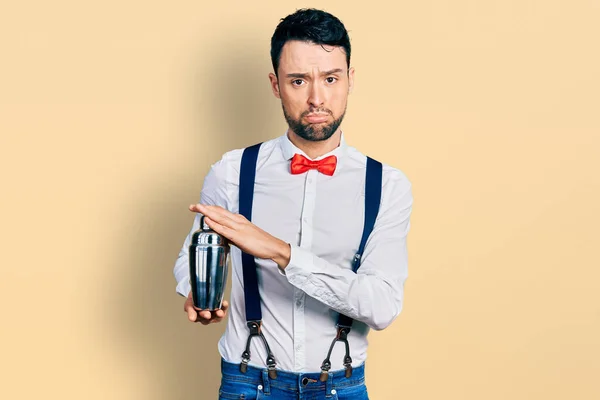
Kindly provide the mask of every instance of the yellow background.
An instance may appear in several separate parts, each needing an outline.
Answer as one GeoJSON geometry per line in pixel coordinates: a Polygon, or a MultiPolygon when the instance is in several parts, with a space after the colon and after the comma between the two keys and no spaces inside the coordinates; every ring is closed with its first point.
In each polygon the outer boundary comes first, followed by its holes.
{"type": "Polygon", "coordinates": [[[193,219],[187,204],[197,201],[205,172],[224,152],[283,134],[286,128],[279,100],[273,97],[268,84],[270,37],[280,18],[305,5],[323,8],[341,18],[351,33],[356,82],[343,126],[348,142],[365,153],[403,170],[413,183],[415,201],[409,243],[409,270],[403,314],[389,329],[372,333],[366,378],[372,399],[600,399],[600,253],[600,156],[599,1],[491,1],[457,0],[362,2],[336,1],[311,2],[273,1],[264,2],[138,1],[24,1],[2,6],[0,16],[1,247],[0,312],[0,399],[214,399],[220,376],[216,344],[225,324],[206,327],[187,322],[172,274],[172,266],[193,219]]]}

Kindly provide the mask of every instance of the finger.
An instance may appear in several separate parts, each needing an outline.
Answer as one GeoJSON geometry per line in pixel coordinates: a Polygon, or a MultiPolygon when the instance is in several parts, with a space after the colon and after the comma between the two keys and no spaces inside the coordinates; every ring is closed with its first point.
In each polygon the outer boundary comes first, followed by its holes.
{"type": "Polygon", "coordinates": [[[233,214],[228,210],[220,206],[216,205],[200,204],[195,204],[198,209],[212,213],[217,213],[225,215],[233,214]]]}
{"type": "Polygon", "coordinates": [[[242,215],[233,213],[219,206],[215,206],[199,204],[194,205],[190,205],[190,209],[201,213],[206,217],[205,222],[208,224],[210,228],[221,234],[231,233],[232,230],[235,231],[239,230],[241,224],[247,222],[247,219],[242,215]],[[229,228],[229,231],[224,228],[229,228]]]}
{"type": "Polygon", "coordinates": [[[224,311],[227,311],[228,307],[229,309],[229,305],[228,301],[224,300],[222,303],[221,309],[224,311]]]}
{"type": "Polygon", "coordinates": [[[207,216],[205,219],[205,221],[211,229],[212,229],[218,233],[219,233],[228,237],[227,233],[231,233],[232,229],[214,220],[207,216]]]}
{"type": "Polygon", "coordinates": [[[206,217],[205,221],[212,230],[225,237],[233,243],[237,243],[238,237],[238,233],[235,229],[218,223],[211,219],[206,217]]]}
{"type": "Polygon", "coordinates": [[[231,217],[232,219],[238,223],[243,223],[248,222],[247,218],[244,215],[240,214],[233,214],[231,217]]]}
{"type": "Polygon", "coordinates": [[[198,315],[196,311],[195,311],[193,307],[187,307],[186,312],[187,310],[188,319],[192,322],[196,322],[198,315]]]}
{"type": "Polygon", "coordinates": [[[203,209],[211,213],[213,217],[213,219],[219,222],[219,218],[223,218],[226,220],[230,220],[235,223],[241,223],[249,221],[241,214],[232,212],[224,208],[217,206],[203,206],[203,209]]]}
{"type": "Polygon", "coordinates": [[[202,310],[204,311],[200,311],[199,314],[200,318],[207,320],[210,320],[212,316],[210,311],[206,310],[202,310]]]}
{"type": "Polygon", "coordinates": [[[190,211],[194,212],[203,213],[204,206],[200,204],[190,204],[188,208],[189,208],[190,211]]]}
{"type": "Polygon", "coordinates": [[[199,205],[199,208],[204,215],[219,223],[223,225],[231,226],[231,224],[235,224],[237,221],[237,215],[222,207],[218,206],[203,205],[199,205]]]}
{"type": "Polygon", "coordinates": [[[215,317],[221,319],[224,317],[225,313],[222,309],[218,309],[220,310],[215,311],[215,317]]]}
{"type": "MultiPolygon", "coordinates": [[[[198,312],[196,321],[194,322],[199,322],[204,325],[209,325],[207,324],[211,323],[212,316],[211,316],[207,318],[207,317],[205,313],[207,312],[205,311],[201,312],[198,312]]],[[[210,315],[210,312],[207,313],[210,315]]]]}
{"type": "Polygon", "coordinates": [[[215,213],[218,209],[222,209],[221,207],[217,206],[211,206],[198,203],[196,204],[190,204],[188,207],[189,210],[193,212],[199,213],[205,215],[210,215],[215,213]]]}

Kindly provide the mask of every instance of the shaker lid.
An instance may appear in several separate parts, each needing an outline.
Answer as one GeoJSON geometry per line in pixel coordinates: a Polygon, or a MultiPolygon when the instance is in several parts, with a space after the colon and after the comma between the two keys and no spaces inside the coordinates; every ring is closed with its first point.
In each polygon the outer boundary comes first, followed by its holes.
{"type": "Polygon", "coordinates": [[[207,224],[205,220],[205,216],[202,214],[201,213],[200,222],[200,228],[204,231],[210,231],[211,229],[208,224],[207,224]]]}
{"type": "Polygon", "coordinates": [[[229,245],[228,240],[224,237],[220,235],[209,227],[205,220],[205,216],[200,213],[200,222],[199,229],[193,233],[191,241],[191,245],[201,245],[220,246],[229,245]]]}

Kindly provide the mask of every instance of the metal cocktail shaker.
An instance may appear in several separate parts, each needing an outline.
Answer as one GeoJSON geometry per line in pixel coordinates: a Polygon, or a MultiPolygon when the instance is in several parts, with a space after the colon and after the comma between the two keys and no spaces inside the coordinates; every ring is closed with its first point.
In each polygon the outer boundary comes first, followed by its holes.
{"type": "Polygon", "coordinates": [[[189,256],[190,282],[194,305],[201,309],[216,310],[221,308],[228,273],[227,258],[229,250],[229,244],[227,239],[214,231],[206,224],[204,215],[200,216],[200,228],[193,234],[191,243],[189,247],[189,256]]]}

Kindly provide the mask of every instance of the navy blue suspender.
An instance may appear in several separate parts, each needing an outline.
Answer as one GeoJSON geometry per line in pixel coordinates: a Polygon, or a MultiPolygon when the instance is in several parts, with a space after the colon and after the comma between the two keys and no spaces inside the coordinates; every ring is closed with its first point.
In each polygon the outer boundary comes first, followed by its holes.
{"type": "MultiPolygon", "coordinates": [[[[261,338],[267,349],[267,362],[270,378],[276,378],[276,362],[267,343],[261,331],[261,322],[262,316],[255,261],[252,255],[242,252],[242,257],[246,318],[250,333],[240,367],[241,372],[245,373],[250,359],[250,342],[253,337],[257,336],[261,338]]],[[[358,251],[353,259],[352,268],[355,273],[361,264],[361,259],[367,240],[373,229],[379,210],[381,197],[382,175],[382,164],[367,156],[366,180],[365,185],[365,218],[363,232],[358,251]]],[[[240,169],[239,192],[239,213],[251,221],[255,178],[257,161],[261,143],[244,149],[240,169]]],[[[321,380],[327,380],[328,370],[332,367],[329,359],[334,345],[338,341],[345,342],[346,354],[344,361],[344,365],[346,369],[346,376],[350,376],[352,372],[347,337],[352,325],[353,319],[339,313],[337,326],[338,332],[321,367],[321,380]]]]}
{"type": "MultiPolygon", "coordinates": [[[[250,345],[252,337],[259,337],[263,342],[267,350],[267,358],[266,362],[268,369],[270,378],[275,379],[277,375],[276,372],[276,361],[264,336],[261,331],[262,325],[262,319],[261,306],[255,260],[253,255],[242,252],[242,258],[245,304],[247,325],[250,331],[240,366],[240,372],[246,373],[248,364],[250,360],[250,345]]],[[[256,167],[258,155],[261,143],[245,148],[242,156],[240,172],[239,191],[239,213],[251,222],[256,167]]]]}
{"type": "MultiPolygon", "coordinates": [[[[367,156],[365,188],[365,214],[363,232],[359,248],[353,259],[352,268],[355,273],[360,266],[362,257],[366,244],[367,240],[373,229],[379,210],[381,200],[382,180],[382,164],[367,156]]],[[[343,363],[346,371],[345,375],[348,379],[352,373],[352,363],[347,336],[352,327],[353,319],[343,314],[338,314],[337,333],[331,344],[326,357],[322,363],[320,380],[324,382],[328,379],[328,372],[331,367],[330,358],[334,345],[339,341],[345,344],[345,355],[343,363]]]]}
{"type": "MultiPolygon", "coordinates": [[[[243,215],[247,220],[252,221],[252,210],[257,159],[261,143],[260,143],[245,149],[242,156],[239,183],[239,214],[243,215]]],[[[260,321],[262,317],[255,262],[253,256],[242,251],[242,256],[244,287],[246,317],[247,321],[260,321]]]]}

